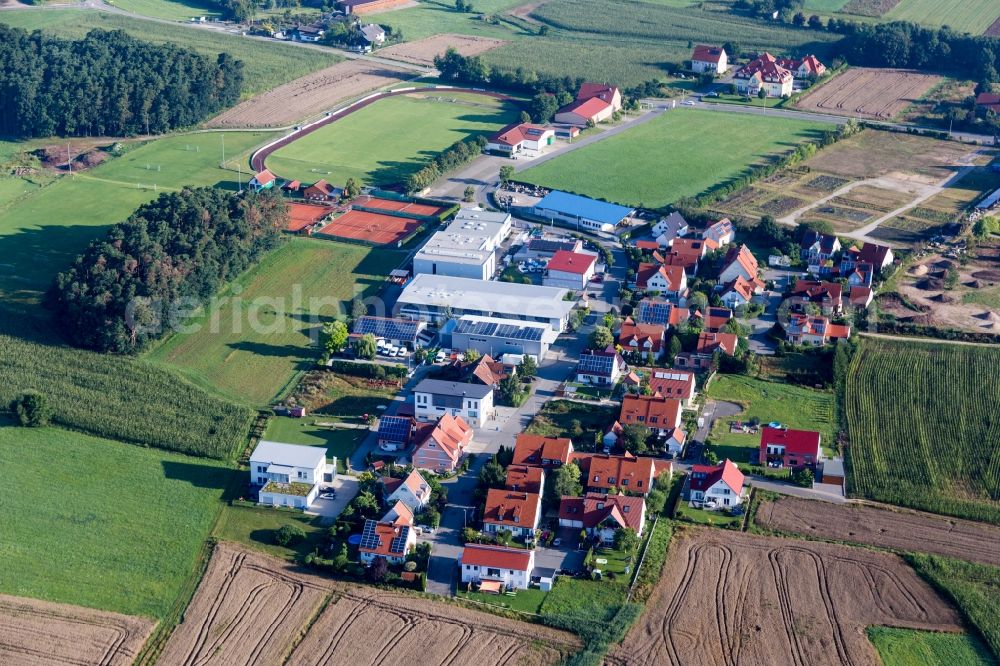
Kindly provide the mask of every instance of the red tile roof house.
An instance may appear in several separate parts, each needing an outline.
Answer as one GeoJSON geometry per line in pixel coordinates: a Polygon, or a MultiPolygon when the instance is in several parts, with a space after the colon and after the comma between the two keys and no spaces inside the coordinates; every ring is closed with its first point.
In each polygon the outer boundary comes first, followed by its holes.
{"type": "Polygon", "coordinates": [[[587,349],[582,352],[576,371],[576,381],[582,383],[601,386],[614,386],[628,367],[621,355],[612,345],[604,350],[587,349]]]}
{"type": "Polygon", "coordinates": [[[871,303],[873,299],[874,293],[871,287],[861,286],[852,286],[849,292],[848,303],[855,308],[867,308],[871,303]]]}
{"type": "Polygon", "coordinates": [[[530,493],[542,493],[544,485],[545,473],[544,468],[522,465],[518,465],[512,464],[508,466],[505,484],[506,489],[516,491],[530,493]]]}
{"type": "Polygon", "coordinates": [[[646,496],[652,489],[657,476],[665,471],[672,475],[673,467],[669,461],[647,457],[637,457],[631,454],[616,455],[585,453],[574,453],[573,460],[581,468],[581,482],[588,492],[606,493],[613,489],[619,489],[627,493],[646,496]]]}
{"type": "Polygon", "coordinates": [[[403,502],[413,513],[418,513],[424,509],[430,501],[431,493],[431,488],[420,473],[415,469],[404,479],[383,478],[382,483],[384,497],[387,504],[392,504],[396,502],[403,502]]]}
{"type": "Polygon", "coordinates": [[[728,56],[724,48],[720,47],[705,45],[696,45],[693,51],[691,61],[691,70],[698,73],[710,72],[720,74],[724,73],[729,69],[728,56]]]}
{"type": "Polygon", "coordinates": [[[376,557],[383,557],[391,564],[402,564],[410,550],[416,547],[416,536],[412,524],[413,515],[399,502],[379,522],[371,519],[366,520],[359,547],[360,560],[366,565],[370,565],[376,557]]]}
{"type": "Polygon", "coordinates": [[[977,95],[975,102],[976,106],[981,107],[994,112],[1000,114],[1000,94],[988,92],[982,92],[977,95]]]}
{"type": "Polygon", "coordinates": [[[733,309],[750,304],[755,294],[756,284],[745,279],[738,275],[736,279],[726,283],[722,286],[720,298],[727,307],[733,309]]]}
{"type": "Polygon", "coordinates": [[[805,305],[810,303],[818,306],[824,315],[841,314],[842,308],[843,286],[835,282],[798,279],[792,289],[790,300],[795,309],[803,309],[805,305]]]}
{"type": "Polygon", "coordinates": [[[622,97],[620,91],[616,86],[601,83],[585,82],[582,83],[577,95],[578,100],[597,98],[609,103],[615,111],[622,109],[622,97]]]}
{"type": "Polygon", "coordinates": [[[613,542],[615,530],[631,527],[641,537],[644,527],[646,511],[645,500],[641,497],[622,495],[606,495],[598,493],[589,493],[582,497],[562,496],[559,508],[559,526],[586,530],[589,535],[596,535],[606,543],[613,542]]]}
{"type": "Polygon", "coordinates": [[[746,245],[738,247],[733,246],[727,250],[718,280],[719,284],[728,283],[742,277],[746,280],[754,283],[754,293],[762,293],[764,284],[758,279],[759,266],[755,257],[746,245]]]}
{"type": "Polygon", "coordinates": [[[732,508],[743,503],[743,487],[745,480],[745,476],[731,460],[727,459],[715,466],[703,465],[693,465],[687,481],[689,503],[691,507],[714,510],[732,508]]]}
{"type": "Polygon", "coordinates": [[[826,67],[818,59],[815,55],[808,55],[800,59],[788,58],[781,58],[777,61],[780,66],[785,68],[792,72],[795,78],[817,78],[826,73],[826,67]]]}
{"type": "Polygon", "coordinates": [[[597,259],[596,255],[558,250],[548,262],[542,285],[546,286],[578,290],[584,289],[595,274],[597,259]]]}
{"type": "Polygon", "coordinates": [[[596,97],[586,99],[578,99],[558,110],[554,117],[554,122],[579,127],[585,126],[589,123],[598,124],[611,118],[615,110],[611,104],[596,97]]]}
{"type": "Polygon", "coordinates": [[[641,424],[650,428],[657,437],[665,437],[673,430],[680,427],[682,419],[682,406],[680,400],[656,395],[627,395],[623,397],[618,420],[623,426],[631,424],[641,424]]]}
{"type": "Polygon", "coordinates": [[[545,126],[527,123],[516,123],[505,127],[488,139],[486,150],[516,159],[519,154],[528,157],[535,157],[539,155],[544,147],[552,144],[555,136],[555,129],[545,126]]]}
{"type": "Polygon", "coordinates": [[[729,320],[733,319],[733,313],[731,309],[719,307],[709,307],[703,323],[703,330],[707,332],[714,333],[722,332],[729,320]]]}
{"type": "Polygon", "coordinates": [[[706,241],[712,241],[716,247],[709,249],[717,249],[729,244],[735,240],[735,229],[733,224],[729,218],[724,218],[709,226],[702,234],[702,238],[706,241]]]}
{"type": "Polygon", "coordinates": [[[454,471],[460,462],[466,447],[472,442],[473,430],[460,416],[453,416],[446,414],[439,419],[426,438],[415,449],[412,460],[413,466],[419,469],[425,469],[437,472],[447,472],[454,471]]]}
{"type": "MultiPolygon", "coordinates": [[[[682,300],[686,298],[688,286],[686,272],[683,266],[661,265],[654,263],[640,263],[636,275],[636,288],[650,292],[657,292],[665,298],[682,300]]],[[[685,303],[678,303],[682,308],[685,303]]]]}
{"type": "Polygon", "coordinates": [[[619,330],[617,341],[624,351],[641,355],[650,354],[657,360],[662,356],[665,339],[665,327],[658,324],[636,324],[632,319],[627,317],[623,322],[619,330]]]}
{"type": "Polygon", "coordinates": [[[531,574],[534,568],[535,550],[478,544],[467,544],[464,548],[460,561],[461,579],[463,583],[470,584],[475,583],[481,585],[480,591],[498,593],[504,591],[501,587],[516,589],[528,589],[530,582],[531,574]]]}
{"type": "Polygon", "coordinates": [[[690,368],[705,369],[710,367],[715,353],[719,352],[731,356],[735,355],[738,343],[738,335],[730,333],[714,333],[702,332],[699,336],[695,352],[685,352],[675,355],[675,366],[679,368],[690,368]]]}
{"type": "Polygon", "coordinates": [[[695,374],[690,371],[672,369],[652,368],[649,372],[650,387],[652,391],[666,397],[680,400],[683,408],[693,408],[696,395],[696,389],[695,374]]]}
{"type": "Polygon", "coordinates": [[[548,469],[557,468],[569,462],[574,451],[572,441],[568,438],[545,437],[526,433],[516,435],[512,464],[519,465],[539,466],[548,469]]]}
{"type": "Polygon", "coordinates": [[[487,533],[496,533],[504,530],[516,537],[525,537],[532,536],[538,527],[542,515],[541,504],[541,494],[515,491],[504,489],[490,489],[487,495],[483,519],[483,531],[487,533]]]}
{"type": "Polygon", "coordinates": [[[851,329],[849,325],[832,324],[826,316],[812,316],[801,314],[792,314],[786,334],[789,341],[796,345],[819,346],[842,339],[850,338],[851,329]]]}
{"type": "Polygon", "coordinates": [[[757,58],[737,70],[733,77],[733,81],[739,93],[754,96],[762,89],[771,97],[785,97],[791,95],[794,78],[792,72],[779,64],[777,59],[769,53],[765,52],[757,58]]]}
{"type": "Polygon", "coordinates": [[[761,433],[761,440],[759,454],[759,464],[771,467],[784,467],[796,470],[806,467],[815,469],[816,465],[822,461],[821,438],[820,432],[783,428],[763,427],[761,433]]]}

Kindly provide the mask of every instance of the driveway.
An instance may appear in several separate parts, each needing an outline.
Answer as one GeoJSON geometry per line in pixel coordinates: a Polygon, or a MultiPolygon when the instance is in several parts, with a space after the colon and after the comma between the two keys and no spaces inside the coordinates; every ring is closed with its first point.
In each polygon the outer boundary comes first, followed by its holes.
{"type": "Polygon", "coordinates": [[[353,477],[345,475],[338,475],[332,484],[325,484],[325,488],[332,486],[337,494],[334,499],[317,498],[305,513],[309,515],[321,516],[323,524],[331,525],[349,503],[358,493],[358,481],[353,477]]]}
{"type": "Polygon", "coordinates": [[[441,524],[434,534],[417,537],[418,541],[431,543],[432,549],[428,571],[427,592],[449,597],[453,594],[454,576],[463,548],[461,541],[461,532],[467,520],[471,521],[471,513],[475,508],[473,495],[478,483],[478,472],[490,456],[476,456],[466,473],[459,477],[443,482],[448,494],[448,504],[442,513],[441,524]]]}

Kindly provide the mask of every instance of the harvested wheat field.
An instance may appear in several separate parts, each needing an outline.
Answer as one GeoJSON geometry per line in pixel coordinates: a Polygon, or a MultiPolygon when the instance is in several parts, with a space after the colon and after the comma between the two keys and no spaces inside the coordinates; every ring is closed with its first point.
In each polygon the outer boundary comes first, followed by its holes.
{"type": "Polygon", "coordinates": [[[507,43],[503,40],[485,37],[453,34],[441,34],[415,41],[395,45],[380,50],[378,55],[416,64],[432,66],[434,57],[443,54],[450,47],[454,47],[462,56],[476,56],[499,47],[507,43]]]}
{"type": "Polygon", "coordinates": [[[414,73],[382,64],[359,60],[349,60],[297,79],[241,103],[217,116],[208,123],[208,127],[256,127],[277,127],[286,126],[329,110],[340,103],[369,91],[394,84],[412,77],[414,73]]]}
{"type": "Polygon", "coordinates": [[[125,666],[132,664],[155,625],[152,620],[106,612],[80,607],[4,595],[0,595],[0,664],[16,664],[20,666],[37,666],[61,664],[73,664],[79,666],[125,666]]]}
{"type": "Polygon", "coordinates": [[[572,635],[543,627],[515,621],[407,595],[358,587],[344,587],[311,628],[309,633],[293,654],[287,666],[320,666],[346,664],[408,663],[536,666],[560,663],[568,655],[580,649],[580,642],[572,635]]]}
{"type": "Polygon", "coordinates": [[[700,664],[704,666],[737,664],[866,665],[880,662],[865,634],[868,625],[961,632],[958,615],[897,556],[838,545],[765,537],[713,529],[684,529],[671,544],[663,575],[641,618],[607,660],[612,665],[700,664]]]}
{"type": "Polygon", "coordinates": [[[795,104],[797,108],[853,117],[882,120],[889,120],[920,98],[929,90],[942,81],[940,76],[903,70],[860,68],[850,69],[805,95],[795,104]]]}
{"type": "Polygon", "coordinates": [[[756,513],[756,523],[768,529],[791,532],[833,540],[853,542],[906,551],[917,551],[1000,566],[1000,529],[990,525],[901,509],[890,510],[860,505],[840,505],[783,496],[780,500],[763,502],[756,513]]]}
{"type": "Polygon", "coordinates": [[[170,637],[159,663],[173,666],[202,664],[209,662],[221,665],[280,664],[290,650],[293,642],[318,611],[333,585],[321,578],[295,573],[287,563],[223,543],[216,547],[207,570],[181,623],[170,637]]]}

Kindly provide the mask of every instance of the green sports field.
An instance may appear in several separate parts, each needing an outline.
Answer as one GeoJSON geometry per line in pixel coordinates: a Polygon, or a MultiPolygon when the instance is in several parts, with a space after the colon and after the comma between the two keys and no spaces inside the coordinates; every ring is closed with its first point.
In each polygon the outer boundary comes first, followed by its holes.
{"type": "Polygon", "coordinates": [[[384,282],[384,277],[402,261],[405,253],[323,240],[296,238],[266,257],[258,266],[239,278],[223,295],[226,299],[192,323],[198,330],[187,333],[177,333],[147,355],[151,359],[175,367],[199,384],[207,383],[241,400],[264,404],[289,385],[298,372],[311,368],[319,354],[310,338],[338,309],[340,301],[371,293],[384,282]],[[313,320],[314,313],[322,318],[313,320]]]}
{"type": "Polygon", "coordinates": [[[323,178],[335,184],[342,184],[352,177],[371,185],[387,185],[402,182],[434,156],[452,144],[478,134],[492,133],[517,117],[514,106],[489,97],[469,94],[452,94],[439,96],[405,95],[382,99],[279,150],[268,158],[267,166],[279,176],[311,182],[323,178]]]}
{"type": "Polygon", "coordinates": [[[964,0],[951,2],[943,0],[903,0],[883,16],[882,20],[904,20],[933,26],[948,25],[959,32],[969,32],[973,34],[981,34],[1000,17],[1000,4],[995,0],[964,0]]]}
{"type": "Polygon", "coordinates": [[[5,477],[0,492],[3,520],[0,532],[0,559],[3,563],[0,592],[162,619],[179,596],[183,583],[192,575],[200,550],[221,508],[220,499],[235,472],[215,461],[172,454],[51,428],[26,429],[0,425],[0,463],[5,477]]]}
{"type": "Polygon", "coordinates": [[[519,180],[629,205],[660,207],[684,197],[697,195],[714,185],[739,175],[749,166],[761,163],[772,156],[790,151],[803,140],[815,138],[830,125],[776,117],[687,109],[673,109],[652,120],[519,173],[519,180]]]}
{"type": "MultiPolygon", "coordinates": [[[[140,205],[151,200],[164,190],[178,189],[185,185],[201,186],[214,185],[235,189],[238,176],[237,164],[246,164],[250,150],[270,138],[269,133],[225,132],[226,166],[222,168],[222,133],[200,133],[151,141],[86,172],[73,176],[63,176],[6,206],[0,198],[0,300],[23,305],[35,305],[59,271],[64,270],[92,239],[99,237],[110,225],[124,220],[140,205]]],[[[248,173],[243,169],[243,182],[248,181],[248,173]]]]}

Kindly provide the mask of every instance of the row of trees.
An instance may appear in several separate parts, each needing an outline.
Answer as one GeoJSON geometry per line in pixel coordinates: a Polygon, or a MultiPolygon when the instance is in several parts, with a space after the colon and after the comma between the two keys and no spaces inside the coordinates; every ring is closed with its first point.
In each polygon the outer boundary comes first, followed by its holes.
{"type": "Polygon", "coordinates": [[[491,87],[529,93],[545,92],[556,95],[566,92],[573,96],[579,88],[584,79],[565,76],[561,77],[545,75],[519,67],[515,69],[507,68],[496,65],[488,65],[478,56],[464,57],[451,46],[443,55],[434,56],[434,65],[440,72],[441,79],[473,85],[483,85],[488,83],[491,87]]]}
{"type": "Polygon", "coordinates": [[[481,134],[469,140],[457,142],[436,156],[431,163],[409,176],[406,183],[407,192],[413,193],[418,192],[428,187],[444,174],[480,155],[487,144],[487,139],[481,134]]]}
{"type": "Polygon", "coordinates": [[[0,134],[15,137],[127,135],[158,133],[192,125],[239,100],[243,82],[243,63],[222,52],[215,60],[171,44],[158,45],[138,40],[121,31],[94,30],[81,40],[73,41],[48,36],[39,31],[30,32],[0,24],[0,134]]]}
{"type": "Polygon", "coordinates": [[[107,352],[134,353],[182,322],[184,317],[213,295],[227,282],[249,268],[267,251],[276,246],[287,220],[287,208],[279,194],[270,192],[240,195],[211,188],[200,188],[165,194],[138,209],[129,219],[112,227],[104,239],[93,241],[68,271],[59,274],[48,296],[66,338],[75,345],[107,352]]]}

